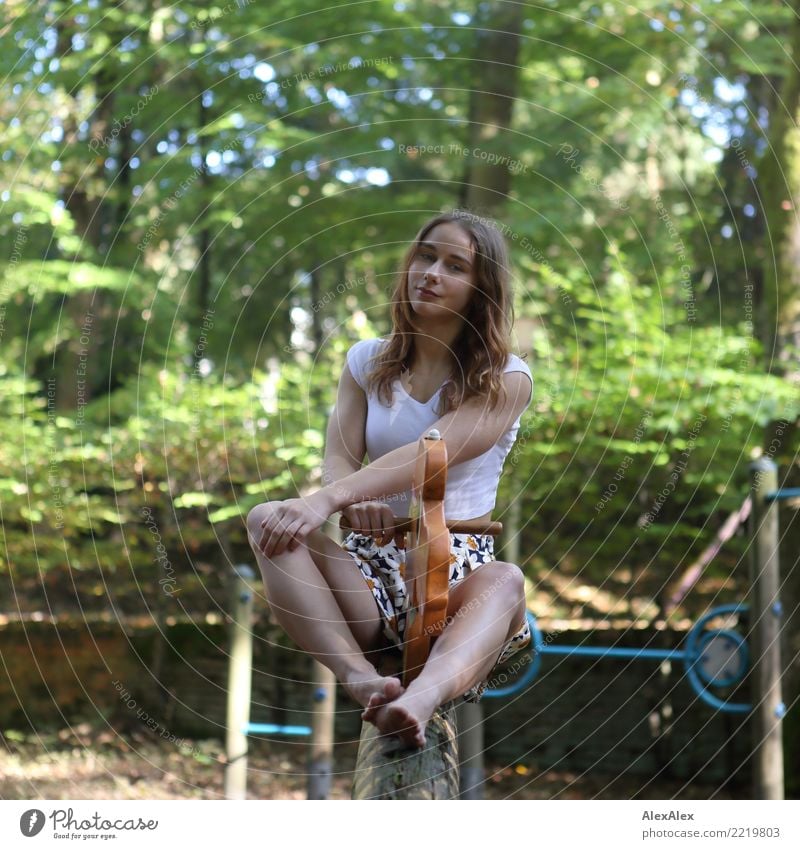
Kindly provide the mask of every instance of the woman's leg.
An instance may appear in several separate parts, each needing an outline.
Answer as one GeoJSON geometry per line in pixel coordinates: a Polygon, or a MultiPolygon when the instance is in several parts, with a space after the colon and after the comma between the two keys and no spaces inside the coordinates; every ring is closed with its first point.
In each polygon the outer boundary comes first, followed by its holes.
{"type": "Polygon", "coordinates": [[[250,511],[247,521],[250,543],[260,567],[270,606],[278,622],[295,642],[333,672],[353,698],[364,707],[372,694],[383,700],[396,697],[403,690],[398,679],[379,676],[374,666],[364,655],[379,646],[382,628],[376,602],[351,557],[335,542],[320,531],[313,532],[293,551],[288,551],[269,559],[256,547],[262,533],[263,511],[260,504],[250,511]]]}
{"type": "Polygon", "coordinates": [[[365,718],[375,722],[383,733],[400,735],[409,745],[424,746],[425,725],[438,706],[461,695],[474,685],[486,678],[491,671],[505,643],[524,626],[526,616],[523,574],[514,564],[493,561],[482,566],[451,589],[448,605],[448,615],[452,617],[434,644],[429,658],[420,674],[408,687],[405,693],[383,707],[376,699],[365,713],[365,718]]]}

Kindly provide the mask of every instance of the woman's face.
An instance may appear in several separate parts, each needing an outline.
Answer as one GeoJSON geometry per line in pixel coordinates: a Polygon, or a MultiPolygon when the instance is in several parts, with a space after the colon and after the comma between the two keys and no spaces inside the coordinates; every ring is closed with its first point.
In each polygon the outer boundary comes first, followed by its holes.
{"type": "Polygon", "coordinates": [[[439,224],[427,233],[418,246],[410,264],[408,274],[408,298],[415,313],[421,317],[439,317],[443,320],[452,319],[465,316],[475,288],[474,250],[470,236],[458,225],[449,222],[439,224]]]}

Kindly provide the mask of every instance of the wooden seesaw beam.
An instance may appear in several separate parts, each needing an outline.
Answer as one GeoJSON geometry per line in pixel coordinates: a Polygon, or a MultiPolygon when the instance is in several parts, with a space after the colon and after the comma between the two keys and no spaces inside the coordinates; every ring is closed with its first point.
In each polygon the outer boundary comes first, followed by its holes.
{"type": "Polygon", "coordinates": [[[449,702],[436,710],[427,725],[425,748],[412,749],[405,746],[398,737],[381,736],[376,726],[367,722],[363,723],[357,758],[352,794],[353,799],[429,800],[458,798],[459,792],[459,765],[454,702],[449,702]]]}
{"type": "MultiPolygon", "coordinates": [[[[397,664],[395,669],[379,669],[384,676],[402,671],[403,684],[407,687],[423,668],[433,642],[445,627],[449,582],[450,533],[499,534],[503,528],[500,523],[454,521],[447,525],[444,515],[444,501],[447,465],[446,447],[438,432],[433,429],[420,443],[413,481],[410,519],[395,523],[394,534],[411,534],[410,544],[406,546],[406,581],[409,592],[409,609],[401,669],[398,651],[384,659],[397,664]]],[[[438,707],[427,724],[424,749],[409,748],[397,736],[380,734],[376,726],[368,722],[362,723],[352,794],[353,799],[382,799],[413,800],[456,799],[459,794],[459,767],[455,700],[438,707]]],[[[349,524],[342,520],[341,527],[349,530],[349,524]]]]}

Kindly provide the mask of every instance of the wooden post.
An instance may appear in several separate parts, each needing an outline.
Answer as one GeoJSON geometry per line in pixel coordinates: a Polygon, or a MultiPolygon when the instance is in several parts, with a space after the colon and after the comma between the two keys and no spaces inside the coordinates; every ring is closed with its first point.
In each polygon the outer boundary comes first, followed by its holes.
{"type": "Polygon", "coordinates": [[[234,567],[232,579],[232,620],[230,626],[230,656],[228,676],[226,748],[226,763],[224,781],[225,799],[246,800],[247,762],[248,747],[245,726],[249,723],[250,713],[252,666],[252,622],[253,594],[248,583],[254,579],[254,571],[247,564],[234,567]]]}
{"type": "Polygon", "coordinates": [[[458,798],[459,779],[454,702],[448,702],[436,711],[426,727],[426,746],[420,750],[405,747],[397,736],[381,736],[374,724],[363,722],[352,794],[352,799],[433,800],[458,798]]]}
{"type": "Polygon", "coordinates": [[[466,800],[483,799],[484,770],[483,753],[484,744],[482,704],[463,701],[457,706],[457,723],[459,731],[460,779],[460,789],[459,798],[466,800]]]}
{"type": "Polygon", "coordinates": [[[315,800],[329,799],[333,761],[336,679],[332,672],[316,660],[313,663],[313,709],[311,722],[312,732],[309,759],[307,789],[308,799],[315,800]]]}
{"type": "Polygon", "coordinates": [[[783,800],[784,786],[781,720],[785,709],[782,703],[780,642],[781,622],[779,561],[778,502],[765,502],[765,494],[777,490],[777,467],[771,459],[763,457],[750,465],[752,493],[750,627],[753,666],[751,676],[753,738],[754,792],[756,799],[783,800]]]}
{"type": "Polygon", "coordinates": [[[521,493],[512,499],[503,518],[503,544],[500,550],[503,560],[520,566],[520,525],[522,516],[521,503],[521,493]]]}

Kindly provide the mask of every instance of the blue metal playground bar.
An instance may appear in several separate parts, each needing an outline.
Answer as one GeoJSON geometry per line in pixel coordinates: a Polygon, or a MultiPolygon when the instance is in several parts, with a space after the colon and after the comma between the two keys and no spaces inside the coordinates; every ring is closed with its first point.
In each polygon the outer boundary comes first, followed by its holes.
{"type": "Polygon", "coordinates": [[[247,735],[268,735],[272,734],[276,735],[297,736],[310,736],[312,732],[311,727],[303,726],[254,723],[249,723],[243,727],[243,733],[247,735]]]}
{"type": "Polygon", "coordinates": [[[764,501],[769,503],[770,502],[786,500],[793,498],[800,498],[800,488],[785,488],[764,494],[764,501]]]}
{"type": "Polygon", "coordinates": [[[605,648],[589,646],[554,646],[544,646],[541,651],[551,655],[597,657],[613,657],[627,659],[672,660],[678,661],[685,658],[685,651],[673,649],[646,649],[609,647],[605,648]]]}

